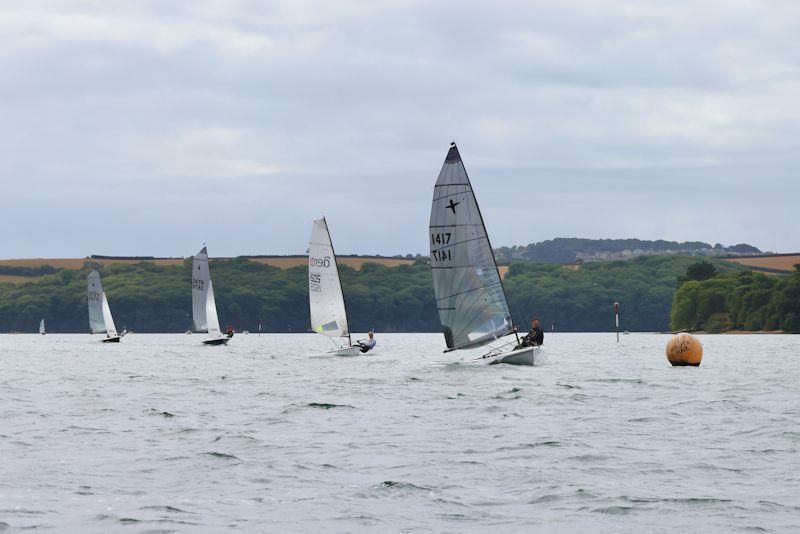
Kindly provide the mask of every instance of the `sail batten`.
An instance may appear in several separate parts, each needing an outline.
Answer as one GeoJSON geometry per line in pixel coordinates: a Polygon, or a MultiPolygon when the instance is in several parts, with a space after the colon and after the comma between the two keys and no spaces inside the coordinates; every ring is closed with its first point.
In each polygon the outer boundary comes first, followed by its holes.
{"type": "Polygon", "coordinates": [[[345,305],[337,262],[326,220],[322,218],[313,222],[311,235],[309,241],[309,303],[312,331],[331,337],[349,337],[349,330],[345,305]]]}
{"type": "Polygon", "coordinates": [[[452,144],[439,175],[434,190],[429,228],[430,232],[431,267],[438,311],[448,349],[453,350],[476,347],[513,332],[514,328],[500,276],[477,201],[457,147],[452,144]]]}

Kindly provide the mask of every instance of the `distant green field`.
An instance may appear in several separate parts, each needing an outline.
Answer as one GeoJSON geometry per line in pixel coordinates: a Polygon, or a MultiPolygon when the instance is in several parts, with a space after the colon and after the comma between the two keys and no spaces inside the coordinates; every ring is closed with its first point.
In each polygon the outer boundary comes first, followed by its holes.
{"type": "MultiPolygon", "coordinates": [[[[77,270],[84,268],[86,262],[107,266],[118,264],[134,264],[143,261],[139,259],[125,259],[119,258],[107,259],[81,258],[57,259],[12,259],[0,260],[0,283],[6,282],[16,284],[37,282],[41,276],[62,269],[77,270]],[[48,267],[52,272],[47,272],[48,267]]],[[[339,263],[360,270],[365,263],[372,263],[392,267],[412,264],[414,260],[398,258],[370,257],[339,257],[339,263]]],[[[305,265],[306,261],[305,256],[259,256],[247,258],[251,261],[284,269],[305,265]]],[[[184,264],[185,258],[156,258],[143,260],[160,266],[176,266],[184,264]]]]}

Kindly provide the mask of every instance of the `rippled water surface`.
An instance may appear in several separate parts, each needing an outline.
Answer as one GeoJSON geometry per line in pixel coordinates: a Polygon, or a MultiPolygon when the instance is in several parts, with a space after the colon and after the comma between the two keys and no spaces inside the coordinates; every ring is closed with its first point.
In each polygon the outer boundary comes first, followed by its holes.
{"type": "Polygon", "coordinates": [[[201,347],[199,335],[131,335],[118,345],[106,345],[87,335],[0,335],[0,530],[39,528],[62,532],[197,532],[498,531],[800,531],[800,336],[703,336],[705,355],[701,368],[671,368],[663,355],[668,336],[631,334],[616,345],[613,334],[559,334],[547,336],[547,361],[539,368],[466,364],[442,353],[441,335],[379,335],[376,353],[354,358],[317,357],[328,341],[312,335],[237,335],[228,347],[201,347]]]}

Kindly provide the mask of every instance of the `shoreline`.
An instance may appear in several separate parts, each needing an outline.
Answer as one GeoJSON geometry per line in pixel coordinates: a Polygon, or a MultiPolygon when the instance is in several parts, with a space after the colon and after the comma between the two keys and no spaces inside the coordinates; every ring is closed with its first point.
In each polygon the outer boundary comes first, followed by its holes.
{"type": "Polygon", "coordinates": [[[751,331],[745,330],[729,330],[718,332],[712,332],[701,330],[694,331],[688,330],[682,330],[680,331],[668,332],[671,334],[686,333],[702,335],[742,335],[747,334],[770,335],[781,334],[792,335],[791,333],[780,330],[772,330],[768,331],[764,330],[751,331]]]}

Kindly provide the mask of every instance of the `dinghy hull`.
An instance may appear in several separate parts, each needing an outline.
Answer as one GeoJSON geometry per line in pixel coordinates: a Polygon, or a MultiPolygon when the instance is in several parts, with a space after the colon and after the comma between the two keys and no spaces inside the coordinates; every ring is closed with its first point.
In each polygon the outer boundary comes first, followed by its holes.
{"type": "Polygon", "coordinates": [[[353,357],[361,354],[360,348],[356,346],[352,346],[350,347],[346,347],[339,349],[331,351],[327,354],[331,355],[346,357],[353,357]]]}
{"type": "Polygon", "coordinates": [[[229,340],[229,338],[223,337],[224,338],[211,339],[203,341],[203,344],[206,345],[211,346],[226,345],[229,340]]]}
{"type": "Polygon", "coordinates": [[[101,340],[104,343],[116,343],[120,342],[121,338],[120,336],[116,336],[112,337],[108,337],[101,340]]]}
{"type": "Polygon", "coordinates": [[[540,355],[542,349],[539,347],[527,347],[522,349],[513,351],[509,353],[500,355],[488,362],[489,365],[504,363],[504,364],[517,365],[532,366],[534,365],[538,355],[540,355]]]}

